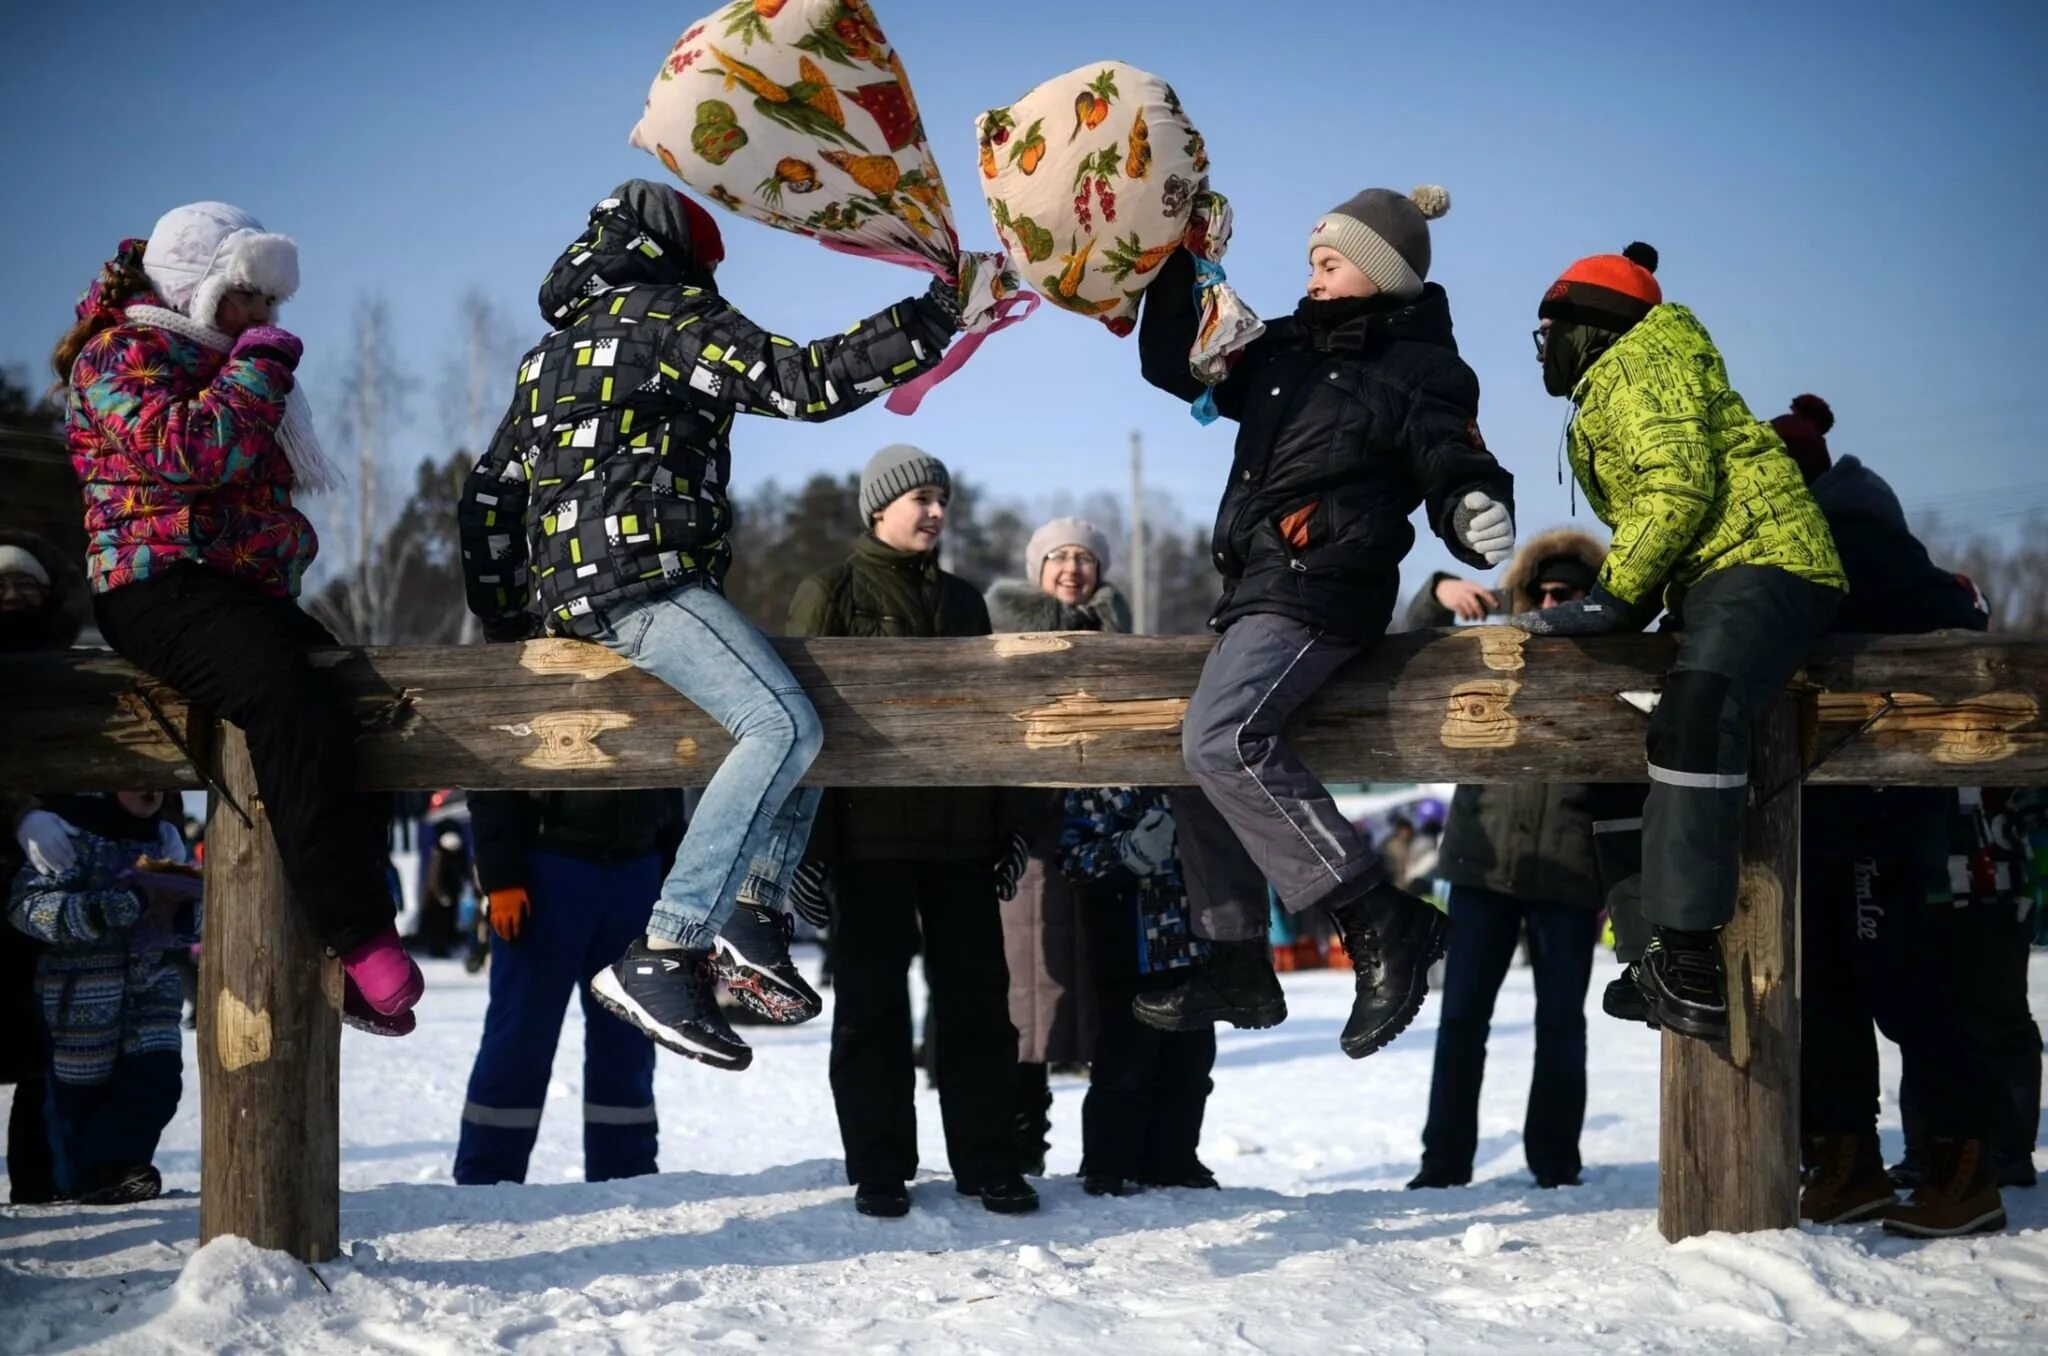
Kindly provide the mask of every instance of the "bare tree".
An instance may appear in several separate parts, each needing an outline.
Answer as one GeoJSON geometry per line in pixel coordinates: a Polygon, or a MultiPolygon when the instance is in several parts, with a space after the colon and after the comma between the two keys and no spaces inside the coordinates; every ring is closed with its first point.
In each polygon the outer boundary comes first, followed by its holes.
{"type": "Polygon", "coordinates": [[[510,324],[480,287],[471,286],[456,302],[456,344],[442,368],[439,393],[445,433],[453,444],[475,456],[482,453],[501,416],[512,384],[509,377],[520,345],[510,324]]]}
{"type": "Polygon", "coordinates": [[[358,302],[335,421],[341,444],[339,459],[349,468],[355,496],[345,523],[351,548],[338,589],[340,606],[322,603],[337,596],[333,589],[314,602],[316,613],[344,642],[356,644],[391,644],[397,589],[407,562],[393,559],[382,549],[380,526],[389,517],[383,471],[415,384],[401,369],[394,345],[388,305],[380,297],[366,296],[358,302]]]}
{"type": "Polygon", "coordinates": [[[2036,632],[2048,629],[2048,550],[2023,534],[2017,541],[1980,530],[1967,533],[1952,529],[1938,513],[1922,514],[1922,535],[1936,564],[1966,576],[1974,583],[1989,609],[1991,630],[2002,632],[2036,632]]]}

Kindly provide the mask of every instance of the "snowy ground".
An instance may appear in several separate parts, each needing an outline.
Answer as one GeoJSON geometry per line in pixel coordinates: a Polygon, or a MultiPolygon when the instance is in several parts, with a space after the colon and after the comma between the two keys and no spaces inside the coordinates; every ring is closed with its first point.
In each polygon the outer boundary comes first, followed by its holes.
{"type": "MultiPolygon", "coordinates": [[[[580,1023],[572,1010],[529,1186],[456,1189],[448,1178],[463,1091],[485,1001],[482,980],[437,962],[415,1037],[390,1043],[347,1032],[343,1054],[343,1260],[311,1269],[231,1240],[196,1248],[197,1106],[188,1048],[188,1093],[157,1160],[176,1196],[122,1210],[0,1208],[0,1352],[666,1352],[679,1350],[1001,1352],[1085,1349],[1149,1353],[1405,1351],[1947,1351],[1964,1347],[2038,1351],[2048,1344],[2048,1191],[2007,1193],[2014,1232],[1991,1239],[1908,1246],[1872,1229],[1709,1237],[1670,1247],[1654,1233],[1657,1040],[1594,1014],[1586,1187],[1541,1193],[1522,1169],[1518,1130],[1530,1056],[1532,1001],[1526,970],[1512,974],[1496,1018],[1477,1187],[1444,1193],[1406,1194],[1427,1095],[1435,1008],[1389,1051],[1356,1065],[1336,1050],[1349,975],[1289,976],[1291,1019],[1277,1031],[1224,1035],[1204,1154],[1230,1189],[1093,1201],[1074,1182],[1082,1083],[1058,1085],[1054,1154],[1039,1216],[998,1219],[928,1175],[906,1221],[857,1218],[842,1180],[826,1068],[829,1022],[749,1036],[762,1047],[751,1072],[732,1076],[664,1056],[659,1075],[664,1175],[627,1184],[582,1185],[579,1177],[580,1023]]],[[[926,1167],[944,1168],[934,1098],[919,1093],[926,1167]]],[[[2036,1011],[2048,1010],[2048,956],[2033,971],[2036,1011]]],[[[1896,1110],[1887,1118],[1887,1152],[1898,1149],[1896,1110]]]]}

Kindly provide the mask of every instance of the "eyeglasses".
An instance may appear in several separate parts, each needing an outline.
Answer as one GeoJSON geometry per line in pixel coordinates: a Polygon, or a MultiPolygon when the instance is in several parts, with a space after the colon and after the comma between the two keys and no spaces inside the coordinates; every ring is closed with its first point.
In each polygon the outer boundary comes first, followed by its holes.
{"type": "Polygon", "coordinates": [[[1096,564],[1096,558],[1092,553],[1084,549],[1075,547],[1056,550],[1047,555],[1046,561],[1061,567],[1096,564]]]}
{"type": "Polygon", "coordinates": [[[1532,332],[1536,356],[1540,359],[1546,356],[1549,333],[1547,328],[1540,327],[1532,332]]]}

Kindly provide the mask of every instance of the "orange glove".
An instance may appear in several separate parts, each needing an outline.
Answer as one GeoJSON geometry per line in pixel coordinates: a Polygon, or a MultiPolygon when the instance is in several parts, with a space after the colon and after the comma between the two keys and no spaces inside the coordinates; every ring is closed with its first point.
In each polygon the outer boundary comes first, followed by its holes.
{"type": "Polygon", "coordinates": [[[487,914],[491,927],[499,937],[509,942],[517,941],[531,911],[531,904],[527,889],[516,886],[489,892],[487,914]]]}

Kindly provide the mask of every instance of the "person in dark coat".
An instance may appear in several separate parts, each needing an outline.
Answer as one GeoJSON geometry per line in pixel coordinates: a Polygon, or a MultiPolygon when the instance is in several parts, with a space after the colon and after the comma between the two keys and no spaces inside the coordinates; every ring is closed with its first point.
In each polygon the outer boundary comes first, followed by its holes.
{"type": "Polygon", "coordinates": [[[1187,362],[1199,326],[1194,259],[1177,251],[1145,293],[1139,344],[1144,378],[1185,400],[1212,398],[1215,411],[1239,423],[1233,464],[1216,520],[1212,557],[1225,585],[1212,625],[1222,633],[1184,719],[1184,758],[1202,794],[1174,797],[1200,928],[1217,945],[1188,985],[1139,1000],[1144,1019],[1170,1030],[1224,1021],[1257,1028],[1285,1019],[1285,1001],[1272,968],[1262,883],[1269,882],[1290,914],[1320,905],[1337,925],[1357,975],[1357,1000],[1339,1043],[1355,1059],[1384,1047],[1414,1019],[1445,935],[1443,915],[1390,882],[1376,853],[1284,738],[1285,721],[1350,659],[1378,642],[1391,619],[1417,507],[1457,557],[1478,568],[1505,561],[1513,546],[1512,479],[1485,448],[1477,424],[1478,380],[1458,355],[1446,292],[1425,280],[1431,259],[1428,220],[1448,210],[1449,194],[1432,186],[1408,195],[1372,188],[1324,215],[1310,234],[1308,297],[1239,355],[1225,381],[1206,392],[1187,362]],[[1247,855],[1254,869],[1210,859],[1247,855]]]}
{"type": "MultiPolygon", "coordinates": [[[[712,216],[673,188],[636,178],[599,202],[542,283],[538,304],[551,332],[521,359],[513,401],[465,486],[458,514],[468,606],[491,635],[524,636],[536,618],[552,633],[595,641],[672,687],[726,728],[736,739],[691,814],[688,838],[651,912],[648,932],[592,980],[600,1001],[674,1052],[726,1070],[746,1069],[753,1054],[719,1012],[715,987],[735,969],[718,943],[743,898],[780,914],[818,802],[798,786],[823,741],[815,709],[772,645],[721,592],[731,558],[730,431],[741,413],[818,423],[843,415],[936,366],[960,325],[958,284],[944,280],[829,337],[804,344],[761,330],[721,294],[714,275],[725,248],[712,216]]],[[[791,974],[785,929],[774,925],[745,934],[771,950],[740,965],[750,983],[772,984],[791,974]]],[[[817,1012],[815,993],[782,993],[792,1017],[817,1012]]]]}
{"type": "MultiPolygon", "coordinates": [[[[1054,791],[1042,797],[1043,812],[1026,831],[1031,853],[1015,896],[1002,904],[1006,956],[1010,978],[1010,1014],[1019,1038],[1017,1113],[1021,1165],[1028,1174],[1043,1175],[1053,1100],[1048,1074],[1052,1065],[1089,1063],[1094,1057],[1098,1009],[1089,926],[1061,863],[1060,838],[1066,823],[1064,796],[1054,791]]],[[[1023,577],[998,581],[985,594],[992,624],[997,634],[1060,631],[1130,632],[1132,615],[1123,597],[1105,578],[1110,562],[1109,542],[1101,530],[1083,519],[1062,516],[1040,526],[1026,544],[1023,577]]]]}
{"type": "MultiPolygon", "coordinates": [[[[1591,788],[1583,783],[1525,783],[1461,786],[1455,792],[1432,876],[1449,884],[1450,935],[1421,1168],[1409,1188],[1440,1188],[1470,1183],[1478,1141],[1478,1110],[1491,1015],[1517,946],[1526,932],[1536,995],[1534,1064],[1523,1131],[1525,1159],[1539,1187],[1577,1185],[1582,1164],[1579,1145],[1587,1090],[1587,1036],[1584,1007],[1597,942],[1602,894],[1595,860],[1591,788]]],[[[1538,535],[1523,546],[1500,584],[1507,610],[1518,613],[1565,605],[1589,595],[1606,551],[1586,533],[1566,529],[1538,535]]],[[[1501,598],[1473,583],[1440,573],[1426,583],[1407,615],[1410,629],[1442,626],[1500,610],[1501,598]]]]}
{"type": "Polygon", "coordinates": [[[1185,968],[1199,961],[1205,945],[1195,937],[1176,850],[1176,826],[1165,794],[1157,789],[1110,788],[1064,794],[1065,823],[1060,836],[1061,864],[1080,894],[1097,1004],[1097,1038],[1088,1091],[1083,1104],[1082,1186],[1089,1195],[1126,1196],[1146,1186],[1215,1189],[1219,1183],[1197,1155],[1217,1048],[1213,1027],[1183,1032],[1162,1032],[1138,1020],[1132,1002],[1139,994],[1185,982],[1185,968]]]}
{"type": "Polygon", "coordinates": [[[58,797],[51,805],[71,836],[72,861],[56,872],[25,864],[14,877],[6,909],[8,924],[42,943],[34,983],[46,1049],[48,1135],[58,1194],[91,1205],[129,1203],[153,1198],[161,1192],[161,1177],[152,1162],[160,1135],[174,1115],[182,1090],[182,986],[165,954],[198,942],[201,881],[184,863],[184,846],[163,791],[58,797]]]}
{"type": "MultiPolygon", "coordinates": [[[[15,1204],[42,1204],[54,1199],[57,1190],[46,1118],[45,1048],[35,994],[35,971],[41,944],[13,927],[0,927],[0,1082],[15,1084],[7,1132],[7,1156],[11,1201],[15,1204]]],[[[0,655],[67,649],[76,641],[91,602],[82,573],[58,548],[36,534],[0,528],[0,655]]],[[[0,880],[11,880],[32,855],[45,870],[60,870],[75,851],[61,819],[41,808],[33,797],[0,794],[0,880]]]]}
{"type": "Polygon", "coordinates": [[[471,792],[469,806],[479,887],[486,897],[491,936],[490,995],[479,1049],[468,1085],[453,1173],[459,1185],[523,1182],[541,1121],[566,1006],[572,994],[581,994],[584,1018],[583,1136],[586,1180],[593,1182],[655,1173],[659,1124],[653,1090],[655,1047],[644,1034],[597,1003],[586,984],[644,930],[653,902],[684,829],[681,791],[551,792],[471,792]]]}
{"type": "MultiPolygon", "coordinates": [[[[921,943],[937,1037],[932,1055],[948,1154],[958,1190],[999,1214],[1036,1210],[1039,1198],[1019,1170],[1015,1131],[1016,1032],[1009,1018],[1000,900],[1014,893],[1028,852],[1017,800],[996,789],[951,787],[934,789],[834,789],[824,799],[803,872],[805,894],[822,894],[821,873],[836,887],[831,1084],[857,1211],[887,1218],[906,1214],[918,1161],[908,968],[921,943]]],[[[790,635],[878,637],[987,636],[990,618],[979,591],[938,566],[938,547],[951,490],[945,464],[916,447],[895,444],[874,454],[862,475],[859,500],[866,527],[846,560],[802,582],[792,599],[786,631],[790,635]]]]}
{"type": "MultiPolygon", "coordinates": [[[[1958,811],[1957,792],[1937,788],[1811,787],[1802,792],[1802,1149],[1809,1176],[1801,1197],[1801,1218],[1828,1225],[1881,1216],[1887,1231],[1926,1238],[2001,1229],[2006,1219],[1994,1174],[1994,1140],[2001,1115],[1997,1072],[1962,1024],[1964,976],[1957,974],[1960,911],[1950,906],[1950,855],[1958,811]],[[1876,1131],[1879,1068],[1872,1023],[1895,1043],[1928,1116],[1930,1173],[1907,1202],[1899,1203],[1884,1169],[1876,1131]]],[[[1803,396],[1774,424],[1827,520],[1850,585],[1830,631],[1854,634],[1914,634],[1946,629],[1985,630],[1989,619],[1971,582],[1933,564],[1887,483],[1853,456],[1832,459],[1824,442],[1833,414],[1815,397],[1803,396]]]]}

